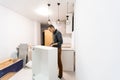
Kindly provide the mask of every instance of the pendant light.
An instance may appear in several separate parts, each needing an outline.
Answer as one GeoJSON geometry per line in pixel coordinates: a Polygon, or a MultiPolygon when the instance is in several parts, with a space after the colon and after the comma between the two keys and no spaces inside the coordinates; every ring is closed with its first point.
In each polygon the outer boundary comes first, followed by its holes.
{"type": "MultiPolygon", "coordinates": [[[[50,15],[49,13],[48,16],[48,24],[51,24],[50,15]]],[[[49,10],[50,5],[51,6],[48,2],[48,12],[49,10]]]]}
{"type": "Polygon", "coordinates": [[[59,9],[60,3],[57,3],[58,7],[58,17],[57,24],[60,24],[59,13],[59,9]]]}
{"type": "Polygon", "coordinates": [[[68,0],[67,1],[67,12],[66,19],[66,23],[67,25],[70,24],[68,11],[68,0]]]}

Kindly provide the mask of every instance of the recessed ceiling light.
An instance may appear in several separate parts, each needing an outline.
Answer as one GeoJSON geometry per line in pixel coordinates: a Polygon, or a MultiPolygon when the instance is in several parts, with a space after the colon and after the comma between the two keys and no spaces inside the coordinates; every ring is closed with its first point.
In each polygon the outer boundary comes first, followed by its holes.
{"type": "Polygon", "coordinates": [[[49,10],[48,9],[47,7],[41,7],[35,10],[35,11],[38,15],[47,16],[52,14],[53,13],[49,10]]]}

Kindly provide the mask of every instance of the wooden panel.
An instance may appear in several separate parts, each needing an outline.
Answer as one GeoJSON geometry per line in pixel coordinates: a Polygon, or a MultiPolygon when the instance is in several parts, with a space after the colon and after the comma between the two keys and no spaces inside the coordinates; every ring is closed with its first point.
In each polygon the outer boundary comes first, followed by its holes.
{"type": "Polygon", "coordinates": [[[49,46],[53,41],[53,34],[48,30],[44,30],[44,39],[45,37],[44,41],[45,39],[44,43],[45,41],[45,46],[49,46]]]}
{"type": "MultiPolygon", "coordinates": [[[[19,59],[7,59],[1,62],[0,63],[0,78],[4,76],[8,73],[11,72],[16,72],[20,70],[23,66],[23,60],[19,59]]],[[[1,80],[2,79],[0,79],[0,80],[1,80]]]]}
{"type": "Polygon", "coordinates": [[[0,79],[1,80],[7,80],[13,76],[14,76],[16,72],[10,72],[8,73],[1,78],[0,79]]]}
{"type": "Polygon", "coordinates": [[[0,63],[0,70],[1,70],[9,66],[10,65],[11,65],[17,61],[19,59],[7,59],[1,62],[0,63]]]}

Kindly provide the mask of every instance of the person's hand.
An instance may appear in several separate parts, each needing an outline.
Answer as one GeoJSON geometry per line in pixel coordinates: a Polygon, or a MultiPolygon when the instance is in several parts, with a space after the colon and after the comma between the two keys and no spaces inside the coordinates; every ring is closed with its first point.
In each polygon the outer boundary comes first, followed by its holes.
{"type": "Polygon", "coordinates": [[[58,44],[56,43],[54,43],[50,45],[52,47],[58,44]]]}
{"type": "Polygon", "coordinates": [[[49,45],[52,47],[53,47],[53,44],[49,45]]]}

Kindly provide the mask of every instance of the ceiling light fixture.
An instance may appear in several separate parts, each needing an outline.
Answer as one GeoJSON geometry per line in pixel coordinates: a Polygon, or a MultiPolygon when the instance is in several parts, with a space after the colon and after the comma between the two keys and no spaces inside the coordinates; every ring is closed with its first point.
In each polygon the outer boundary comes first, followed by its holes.
{"type": "MultiPolygon", "coordinates": [[[[48,24],[51,24],[50,15],[48,13],[48,24]]],[[[52,5],[48,4],[48,10],[49,12],[49,7],[52,5]]]]}
{"type": "Polygon", "coordinates": [[[49,9],[48,11],[48,7],[44,5],[40,7],[35,10],[35,12],[39,15],[47,17],[48,15],[52,15],[52,13],[49,9]]]}

